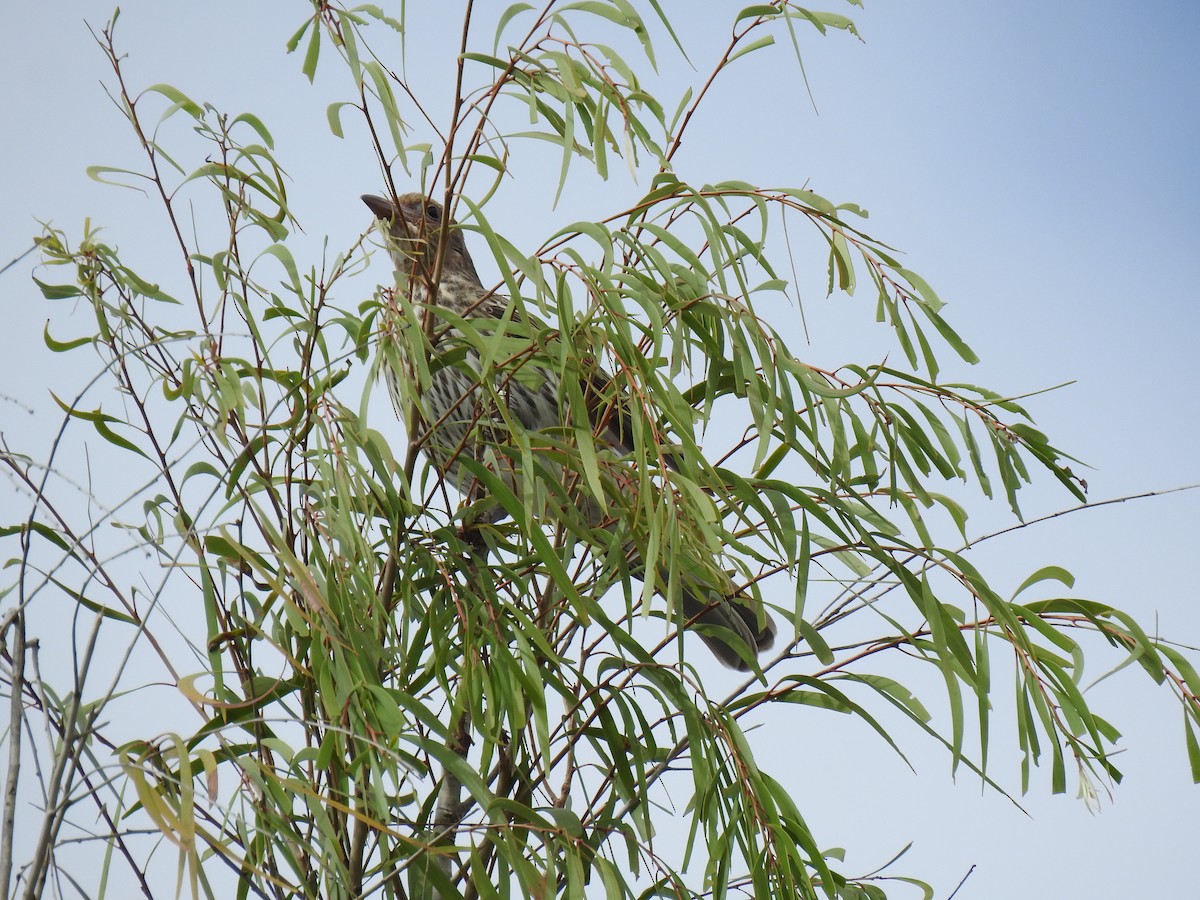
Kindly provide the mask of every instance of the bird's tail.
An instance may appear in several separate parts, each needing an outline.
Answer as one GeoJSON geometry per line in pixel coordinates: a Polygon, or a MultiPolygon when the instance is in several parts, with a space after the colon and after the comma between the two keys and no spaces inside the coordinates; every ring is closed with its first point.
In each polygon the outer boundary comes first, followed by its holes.
{"type": "Polygon", "coordinates": [[[750,604],[750,600],[736,593],[731,582],[729,593],[721,594],[692,575],[684,574],[681,610],[687,628],[694,630],[720,662],[728,667],[741,671],[751,671],[750,660],[773,647],[776,635],[775,622],[764,612],[757,612],[750,604]]]}
{"type": "MultiPolygon", "coordinates": [[[[687,541],[691,531],[677,516],[657,566],[656,591],[665,598],[671,585],[671,557],[679,561],[676,577],[683,627],[695,631],[722,664],[742,672],[752,671],[754,658],[774,646],[776,626],[757,600],[738,590],[729,575],[699,541],[687,541]]],[[[560,522],[586,523],[589,541],[599,547],[604,542],[597,535],[606,533],[611,537],[618,524],[638,515],[631,502],[637,495],[637,483],[630,469],[620,463],[620,458],[609,458],[601,470],[609,506],[606,511],[578,485],[579,475],[565,473],[561,465],[546,458],[537,461],[547,468],[541,473],[543,484],[564,483],[576,486],[568,495],[571,504],[556,508],[551,517],[560,522]]],[[[628,536],[622,543],[623,554],[629,566],[629,574],[643,581],[652,576],[642,555],[643,542],[628,536]]]]}

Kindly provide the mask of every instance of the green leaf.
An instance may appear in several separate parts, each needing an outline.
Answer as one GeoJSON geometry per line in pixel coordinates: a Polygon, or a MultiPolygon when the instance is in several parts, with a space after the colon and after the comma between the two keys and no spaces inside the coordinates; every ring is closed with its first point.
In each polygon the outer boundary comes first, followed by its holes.
{"type": "Polygon", "coordinates": [[[734,20],[735,25],[745,19],[750,18],[760,18],[758,17],[772,18],[780,14],[780,10],[773,6],[764,4],[747,6],[737,14],[734,20]]]}
{"type": "Polygon", "coordinates": [[[493,49],[493,53],[498,53],[502,34],[510,21],[518,15],[527,11],[533,10],[535,7],[528,3],[520,2],[511,5],[504,10],[498,18],[494,38],[493,49]]]}
{"type": "Polygon", "coordinates": [[[852,296],[856,285],[855,272],[848,245],[843,232],[839,229],[834,229],[831,235],[830,244],[830,294],[835,286],[852,296]]]}
{"type": "Polygon", "coordinates": [[[916,289],[918,294],[932,312],[939,312],[945,304],[939,298],[925,279],[913,271],[903,268],[898,268],[897,272],[901,275],[916,289]]]}
{"type": "Polygon", "coordinates": [[[774,36],[769,34],[761,36],[748,44],[739,46],[737,50],[730,55],[726,61],[726,65],[730,64],[740,57],[774,44],[774,36]]]}
{"type": "Polygon", "coordinates": [[[124,174],[133,176],[140,179],[146,179],[145,175],[133,171],[115,167],[99,165],[90,165],[85,170],[87,177],[100,183],[108,185],[131,189],[141,192],[143,188],[102,177],[107,174],[124,174]]]}
{"type": "Polygon", "coordinates": [[[921,308],[950,347],[966,362],[973,364],[979,363],[979,358],[975,353],[937,312],[928,305],[922,303],[921,308]]]}
{"type": "Polygon", "coordinates": [[[274,150],[274,145],[273,138],[263,122],[256,115],[248,113],[242,113],[235,117],[230,124],[231,127],[240,123],[243,123],[251,127],[257,134],[264,145],[268,148],[274,150]]]}
{"type": "Polygon", "coordinates": [[[1041,568],[1025,579],[1013,594],[1014,598],[1031,586],[1042,581],[1051,580],[1061,583],[1069,588],[1074,586],[1074,576],[1064,568],[1052,565],[1041,568]]]}
{"type": "Polygon", "coordinates": [[[65,593],[86,609],[104,618],[132,625],[140,624],[136,618],[122,611],[89,599],[82,593],[71,588],[56,578],[50,576],[49,580],[65,593]]]}
{"type": "Polygon", "coordinates": [[[1185,709],[1184,717],[1186,745],[1191,774],[1194,783],[1200,784],[1200,743],[1197,739],[1191,718],[1185,709]]]}
{"type": "Polygon", "coordinates": [[[319,60],[321,37],[321,29],[318,27],[314,27],[311,34],[302,67],[302,72],[309,80],[310,84],[314,82],[317,65],[319,60]]]}
{"type": "Polygon", "coordinates": [[[146,459],[151,459],[143,450],[126,438],[111,430],[110,423],[129,424],[122,420],[103,413],[98,409],[90,412],[70,407],[51,392],[51,396],[59,407],[71,417],[91,422],[98,434],[111,444],[136,453],[146,459]]]}
{"type": "Polygon", "coordinates": [[[506,70],[510,63],[496,56],[472,52],[460,53],[460,58],[464,60],[475,61],[500,70],[506,70]]]}
{"type": "Polygon", "coordinates": [[[44,340],[48,348],[53,352],[65,352],[87,344],[94,343],[96,339],[95,336],[88,336],[62,342],[56,341],[51,335],[49,331],[49,323],[47,322],[44,328],[44,340]]]}
{"type": "Polygon", "coordinates": [[[77,284],[72,284],[52,285],[41,281],[35,277],[33,279],[38,286],[44,298],[52,300],[59,299],[64,299],[76,297],[83,295],[83,289],[77,284]]]}
{"type": "Polygon", "coordinates": [[[316,21],[316,17],[314,16],[306,20],[301,26],[288,40],[285,44],[286,51],[290,54],[296,50],[300,41],[308,30],[316,21]]]}
{"type": "Polygon", "coordinates": [[[162,114],[159,122],[164,121],[177,111],[182,109],[195,119],[200,119],[204,116],[202,107],[178,89],[170,85],[159,83],[151,86],[142,91],[142,96],[152,93],[158,93],[170,101],[172,105],[162,114]]]}
{"type": "Polygon", "coordinates": [[[259,257],[270,255],[275,258],[282,264],[289,280],[289,286],[294,294],[302,297],[304,293],[295,262],[290,250],[282,243],[272,243],[263,250],[259,257]]]}
{"type": "Polygon", "coordinates": [[[326,117],[331,131],[337,138],[345,138],[340,116],[342,108],[349,106],[357,108],[356,104],[349,101],[342,101],[329,104],[326,111],[326,117]]]}
{"type": "Polygon", "coordinates": [[[10,526],[0,526],[0,537],[23,534],[27,531],[37,534],[73,556],[74,552],[64,536],[44,523],[34,521],[10,526]]]}

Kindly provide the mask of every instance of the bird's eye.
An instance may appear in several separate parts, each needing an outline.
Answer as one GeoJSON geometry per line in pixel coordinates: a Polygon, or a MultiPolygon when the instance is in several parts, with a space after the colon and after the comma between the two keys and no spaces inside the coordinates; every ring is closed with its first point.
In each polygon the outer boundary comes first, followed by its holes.
{"type": "Polygon", "coordinates": [[[425,212],[428,218],[432,221],[437,222],[440,218],[440,208],[435,204],[431,203],[426,206],[425,212]]]}

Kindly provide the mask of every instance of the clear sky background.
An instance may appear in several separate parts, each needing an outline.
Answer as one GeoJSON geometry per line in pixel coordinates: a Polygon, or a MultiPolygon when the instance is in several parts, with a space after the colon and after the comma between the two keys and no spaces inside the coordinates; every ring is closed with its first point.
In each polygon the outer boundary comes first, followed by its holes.
{"type": "MultiPolygon", "coordinates": [[[[866,43],[841,34],[804,42],[815,112],[785,45],[747,60],[717,91],[679,161],[684,178],[800,186],[871,210],[865,230],[895,247],[951,303],[947,314],[984,361],[953,376],[1017,394],[1074,381],[1027,404],[1054,443],[1086,461],[1093,501],[1200,482],[1197,454],[1200,375],[1196,202],[1200,197],[1200,5],[1189,0],[1156,3],[915,0],[844,8],[832,0],[823,7],[853,15],[866,43]]],[[[913,839],[916,845],[896,870],[930,878],[944,899],[973,864],[977,866],[958,898],[1191,896],[1196,892],[1195,859],[1200,789],[1189,782],[1179,711],[1132,668],[1094,689],[1104,715],[1125,731],[1124,781],[1096,815],[1071,796],[1048,796],[1048,773],[1036,778],[1024,814],[968,777],[951,782],[948,759],[913,732],[901,733],[919,771],[914,775],[863,727],[809,716],[802,723],[775,722],[754,737],[762,766],[786,774],[820,844],[849,847],[846,871],[869,871],[913,839]]],[[[135,164],[138,148],[99,85],[112,75],[83,22],[101,26],[111,10],[98,3],[21,4],[7,11],[0,43],[1,112],[4,125],[0,266],[26,249],[43,219],[77,236],[88,216],[151,274],[168,246],[147,200],[88,180],[85,166],[135,164]]],[[[380,188],[380,176],[362,141],[330,137],[323,112],[346,86],[326,68],[311,87],[282,47],[308,11],[303,2],[166,4],[136,0],[123,5],[119,37],[137,87],[163,81],[233,113],[253,110],[272,128],[306,232],[292,250],[319,255],[322,238],[344,247],[370,223],[357,195],[380,188]]],[[[1195,578],[1200,492],[1184,492],[1066,516],[980,547],[973,561],[1009,591],[1039,565],[1060,564],[1077,574],[1076,595],[1113,602],[1162,634],[1200,645],[1200,606],[1195,578]]],[[[56,424],[46,389],[80,379],[39,346],[48,310],[31,281],[32,256],[0,276],[0,429],[13,447],[38,455],[56,424]]],[[[617,169],[603,191],[584,178],[553,211],[536,165],[525,165],[488,211],[493,226],[527,250],[563,223],[610,213],[642,189],[617,169]]],[[[410,2],[409,74],[433,98],[448,96],[460,4],[410,2]]],[[[874,360],[855,343],[872,340],[869,327],[846,328],[841,304],[854,303],[860,324],[873,315],[873,298],[823,300],[819,270],[802,287],[814,358],[874,360]]],[[[738,4],[665,2],[698,69],[705,70],[738,4]]],[[[991,774],[1012,791],[1020,790],[1015,738],[994,755],[991,774]]],[[[1064,491],[1040,483],[1025,502],[1031,516],[1072,505],[1064,491]]],[[[972,507],[975,529],[982,532],[1011,522],[999,505],[972,507]]],[[[665,81],[695,77],[660,39],[665,81]]],[[[1098,656],[1097,676],[1116,658],[1098,656]]]]}

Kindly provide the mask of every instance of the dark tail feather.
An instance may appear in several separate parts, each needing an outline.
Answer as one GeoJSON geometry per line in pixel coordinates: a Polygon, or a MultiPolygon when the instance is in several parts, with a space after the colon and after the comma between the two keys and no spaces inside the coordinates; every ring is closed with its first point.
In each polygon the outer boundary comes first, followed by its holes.
{"type": "Polygon", "coordinates": [[[757,655],[770,649],[774,643],[776,632],[774,622],[765,613],[761,616],[739,599],[715,596],[710,591],[711,601],[707,602],[685,588],[683,595],[682,612],[684,617],[720,662],[726,666],[741,671],[751,671],[746,655],[757,655]]]}
{"type": "MultiPolygon", "coordinates": [[[[682,602],[680,611],[686,628],[694,630],[720,662],[727,667],[748,673],[753,668],[750,660],[773,647],[776,635],[775,623],[765,611],[760,613],[751,605],[754,601],[739,594],[727,573],[715,568],[709,570],[707,579],[695,570],[684,567],[680,573],[682,602]],[[713,589],[713,581],[723,581],[723,590],[713,589]]],[[[647,574],[636,545],[626,544],[626,552],[632,576],[644,580],[647,574]]],[[[665,566],[660,568],[658,585],[660,596],[666,596],[665,587],[670,581],[670,571],[665,566]]],[[[594,510],[596,518],[600,516],[598,508],[594,510]]]]}

